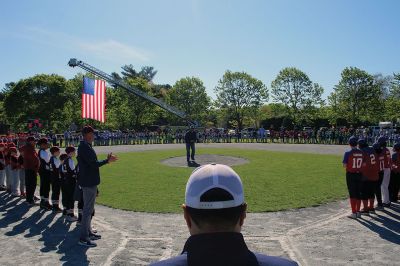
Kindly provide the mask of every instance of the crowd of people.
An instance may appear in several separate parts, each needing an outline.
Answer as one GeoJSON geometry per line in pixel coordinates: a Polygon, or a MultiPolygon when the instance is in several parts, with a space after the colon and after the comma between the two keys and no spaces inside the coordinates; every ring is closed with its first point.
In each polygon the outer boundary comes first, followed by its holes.
{"type": "MultiPolygon", "coordinates": [[[[66,215],[68,220],[72,222],[79,220],[74,214],[74,200],[75,190],[80,188],[76,186],[77,170],[73,159],[76,155],[76,147],[70,146],[65,149],[65,153],[61,154],[60,148],[56,146],[52,146],[49,150],[49,144],[47,138],[42,138],[36,141],[34,137],[30,136],[25,139],[20,139],[17,146],[14,142],[0,143],[0,190],[10,193],[12,196],[25,198],[28,205],[33,207],[37,202],[43,210],[49,210],[66,215]],[[35,192],[37,184],[37,173],[40,177],[40,198],[35,196],[35,192]],[[63,209],[60,208],[60,196],[62,200],[63,209]],[[38,153],[35,148],[39,148],[38,153]],[[51,199],[49,197],[51,191],[51,199]]],[[[80,215],[83,204],[81,200],[78,205],[79,211],[80,215]]]]}
{"type": "Polygon", "coordinates": [[[385,207],[390,207],[393,202],[397,203],[399,198],[400,180],[400,143],[398,142],[393,145],[393,153],[388,149],[386,137],[381,137],[370,147],[365,139],[353,136],[349,138],[349,144],[351,149],[344,154],[343,165],[346,170],[346,181],[350,199],[351,213],[349,217],[355,219],[360,218],[363,214],[367,215],[374,214],[376,210],[382,211],[385,207]],[[378,204],[375,207],[375,198],[378,204]]]}
{"type": "MultiPolygon", "coordinates": [[[[332,128],[323,127],[316,129],[309,128],[297,129],[286,129],[282,128],[277,130],[261,128],[247,128],[243,130],[216,128],[198,128],[195,130],[197,135],[197,143],[280,143],[303,144],[327,144],[346,145],[350,136],[355,136],[366,140],[371,146],[380,136],[386,136],[389,146],[392,146],[396,141],[400,139],[400,131],[393,129],[372,129],[365,127],[356,128],[350,127],[332,128]]],[[[160,144],[178,144],[185,143],[185,137],[186,129],[182,128],[173,129],[168,127],[163,128],[159,127],[151,131],[147,129],[141,130],[112,131],[108,130],[99,131],[95,131],[93,145],[98,146],[131,145],[160,144]]],[[[44,134],[35,134],[35,138],[45,137],[54,145],[59,145],[60,147],[77,146],[83,138],[80,132],[70,131],[66,131],[62,134],[56,134],[52,133],[44,134]]],[[[24,138],[26,134],[14,134],[2,136],[3,142],[12,142],[17,143],[20,138],[24,138]]]]}
{"type": "Polygon", "coordinates": [[[24,135],[10,142],[3,139],[0,145],[0,191],[5,191],[14,197],[24,198],[26,203],[29,207],[39,206],[43,211],[50,211],[64,215],[67,221],[82,224],[80,244],[87,246],[95,246],[91,241],[101,238],[91,227],[91,219],[94,215],[94,198],[98,193],[97,186],[100,182],[98,167],[117,159],[110,153],[105,160],[99,162],[91,146],[94,130],[90,127],[85,127],[82,134],[84,137],[79,145],[80,152],[77,159],[78,163],[76,166],[74,158],[78,155],[75,146],[69,146],[65,148],[63,154],[57,145],[51,146],[47,138],[37,139],[33,136],[24,135]],[[39,197],[35,193],[37,186],[37,178],[38,174],[40,178],[39,197]],[[93,196],[89,196],[87,192],[88,186],[93,196]],[[85,134],[90,136],[85,139],[85,134]],[[77,214],[75,207],[77,205],[77,214]]]}

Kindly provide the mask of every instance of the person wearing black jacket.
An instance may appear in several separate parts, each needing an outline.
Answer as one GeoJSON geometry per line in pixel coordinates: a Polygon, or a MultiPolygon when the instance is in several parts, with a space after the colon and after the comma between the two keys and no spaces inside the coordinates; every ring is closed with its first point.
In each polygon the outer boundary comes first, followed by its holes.
{"type": "Polygon", "coordinates": [[[193,126],[190,126],[190,127],[189,131],[186,132],[185,137],[186,148],[187,162],[189,164],[191,163],[190,159],[193,161],[195,161],[195,144],[197,141],[197,134],[195,131],[193,126]]]}
{"type": "Polygon", "coordinates": [[[117,157],[110,153],[108,155],[106,160],[98,161],[97,156],[91,144],[94,140],[94,129],[90,126],[85,126],[82,131],[83,139],[80,143],[78,149],[78,154],[77,158],[79,167],[78,176],[78,185],[82,188],[84,205],[82,213],[81,232],[79,243],[81,245],[89,247],[94,247],[97,245],[91,240],[96,240],[101,238],[101,236],[94,233],[91,228],[91,216],[93,212],[97,191],[97,187],[100,183],[100,178],[99,167],[117,160],[117,157]]]}

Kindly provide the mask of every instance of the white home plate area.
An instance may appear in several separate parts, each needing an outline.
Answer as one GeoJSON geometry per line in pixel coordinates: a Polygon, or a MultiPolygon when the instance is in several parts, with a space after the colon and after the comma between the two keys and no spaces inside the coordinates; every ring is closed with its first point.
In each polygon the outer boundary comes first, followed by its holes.
{"type": "MultiPolygon", "coordinates": [[[[188,236],[188,232],[182,214],[141,213],[114,209],[97,205],[94,224],[103,238],[97,241],[98,247],[89,249],[77,245],[79,234],[79,226],[67,223],[61,216],[48,212],[43,212],[37,208],[30,209],[17,198],[10,198],[6,193],[0,193],[0,265],[19,265],[23,264],[42,265],[146,265],[152,262],[179,254],[188,236]]],[[[396,204],[391,208],[371,216],[366,216],[357,221],[346,218],[349,208],[346,200],[315,207],[268,213],[251,213],[246,217],[243,233],[250,249],[257,252],[287,257],[297,261],[301,265],[400,265],[400,205],[396,204]]],[[[284,150],[311,152],[319,151],[317,145],[262,145],[248,145],[249,148],[278,150],[278,146],[284,150]]],[[[116,148],[110,147],[104,148],[106,152],[112,150],[116,152],[144,150],[144,147],[121,146],[116,148]]],[[[321,149],[322,153],[341,154],[345,147],[339,146],[330,146],[321,149]]],[[[185,148],[178,145],[166,145],[162,149],[185,148]]],[[[235,144],[223,146],[238,148],[235,144]]],[[[156,149],[152,145],[147,149],[156,149]]],[[[200,162],[200,157],[195,158],[200,162]]]]}

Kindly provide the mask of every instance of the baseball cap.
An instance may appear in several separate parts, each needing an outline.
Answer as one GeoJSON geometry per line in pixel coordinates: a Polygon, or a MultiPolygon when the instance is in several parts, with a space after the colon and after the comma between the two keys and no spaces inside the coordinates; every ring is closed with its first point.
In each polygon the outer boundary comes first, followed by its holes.
{"type": "Polygon", "coordinates": [[[378,138],[378,142],[379,144],[383,144],[387,142],[387,138],[384,136],[382,136],[378,138]]]}
{"type": "Polygon", "coordinates": [[[362,138],[358,140],[358,145],[363,148],[368,146],[368,144],[366,140],[362,138]]]}
{"type": "Polygon", "coordinates": [[[53,154],[56,152],[60,151],[59,147],[55,146],[54,146],[50,148],[50,153],[53,154]]]}
{"type": "Polygon", "coordinates": [[[68,154],[75,151],[76,150],[75,147],[71,146],[69,146],[65,148],[65,152],[68,154]]]}
{"type": "Polygon", "coordinates": [[[82,130],[82,133],[83,135],[94,132],[94,129],[89,125],[85,126],[84,126],[82,130]]]}
{"type": "Polygon", "coordinates": [[[221,209],[237,207],[244,203],[244,197],[243,186],[240,177],[233,169],[228,166],[220,164],[209,164],[198,167],[194,170],[189,178],[186,186],[185,201],[186,206],[197,209],[221,209]],[[216,188],[220,189],[230,194],[232,199],[223,201],[203,201],[202,196],[209,191],[216,188]]]}
{"type": "Polygon", "coordinates": [[[17,148],[15,147],[10,147],[9,150],[10,154],[12,152],[17,153],[17,148]]]}
{"type": "Polygon", "coordinates": [[[47,144],[48,144],[48,139],[46,138],[41,138],[40,140],[39,138],[38,145],[47,144]]]}
{"type": "Polygon", "coordinates": [[[373,147],[374,150],[380,150],[381,149],[381,145],[377,142],[375,142],[372,147],[373,147]]]}
{"type": "Polygon", "coordinates": [[[358,138],[354,136],[352,136],[349,138],[349,142],[348,143],[352,146],[356,146],[358,141],[358,138]]]}
{"type": "Polygon", "coordinates": [[[35,137],[31,136],[30,136],[25,140],[28,142],[35,141],[35,137]]]}

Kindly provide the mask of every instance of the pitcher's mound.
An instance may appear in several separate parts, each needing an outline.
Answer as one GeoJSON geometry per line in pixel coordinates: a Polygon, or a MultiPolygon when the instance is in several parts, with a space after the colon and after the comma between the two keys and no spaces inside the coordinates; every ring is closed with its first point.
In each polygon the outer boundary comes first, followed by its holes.
{"type": "Polygon", "coordinates": [[[186,156],[176,157],[169,158],[161,161],[161,163],[172,167],[196,167],[207,164],[215,163],[220,164],[224,164],[229,166],[240,165],[244,164],[249,163],[249,160],[242,158],[238,157],[221,155],[209,154],[204,154],[200,155],[196,155],[195,158],[195,162],[191,162],[189,165],[186,160],[186,156]]]}

